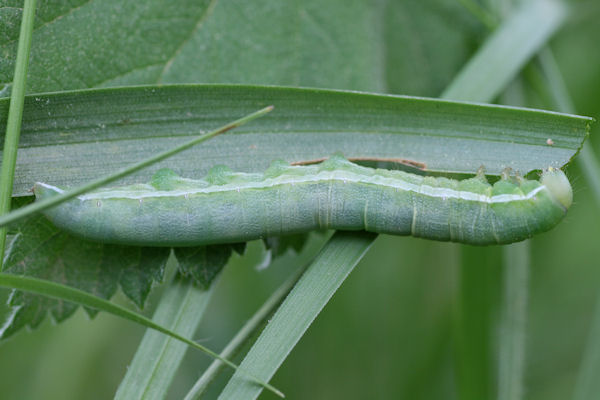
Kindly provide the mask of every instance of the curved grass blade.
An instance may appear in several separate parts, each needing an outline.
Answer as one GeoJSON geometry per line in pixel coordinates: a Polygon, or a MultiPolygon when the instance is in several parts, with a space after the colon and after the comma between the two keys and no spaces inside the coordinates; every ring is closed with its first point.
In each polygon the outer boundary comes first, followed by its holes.
{"type": "Polygon", "coordinates": [[[462,69],[440,97],[456,100],[484,102],[490,102],[500,93],[525,64],[549,39],[552,35],[563,23],[567,14],[567,8],[561,1],[545,0],[527,1],[488,38],[485,43],[462,69]]]}
{"type": "MultiPolygon", "coordinates": [[[[240,365],[240,369],[247,370],[255,376],[270,379],[325,305],[370,247],[376,235],[363,232],[347,232],[337,231],[311,264],[276,312],[240,365]]],[[[263,389],[239,373],[235,373],[220,395],[219,399],[255,399],[263,389]]]]}
{"type": "MultiPolygon", "coordinates": [[[[25,0],[15,68],[10,105],[6,127],[6,133],[0,175],[0,217],[10,211],[14,176],[24,103],[28,65],[35,17],[36,0],[25,0]]],[[[2,268],[2,262],[4,255],[7,231],[6,227],[0,227],[0,272],[2,268]]]]}
{"type": "MultiPolygon", "coordinates": [[[[0,287],[22,290],[28,292],[73,302],[86,307],[103,311],[139,324],[160,332],[189,345],[198,350],[199,350],[212,357],[218,359],[226,365],[237,371],[239,367],[211,350],[164,327],[155,323],[150,319],[118,305],[80,290],[52,282],[33,278],[0,273],[0,287]]],[[[256,378],[252,374],[245,371],[239,371],[240,375],[252,382],[271,391],[281,397],[284,397],[281,392],[268,383],[256,378]]]]}
{"type": "Polygon", "coordinates": [[[473,0],[459,0],[462,6],[474,16],[487,28],[491,30],[497,26],[499,22],[494,14],[489,11],[483,6],[477,2],[473,0]]]}
{"type": "MultiPolygon", "coordinates": [[[[188,348],[182,343],[152,330],[147,330],[129,367],[125,376],[119,386],[115,399],[164,399],[173,378],[188,348]]],[[[214,290],[215,284],[211,285],[208,289],[200,288],[192,284],[191,280],[176,277],[174,281],[167,287],[161,298],[152,320],[163,326],[168,326],[171,330],[187,337],[192,336],[198,327],[214,290]]],[[[230,356],[221,356],[226,359],[230,356]]]]}
{"type": "MultiPolygon", "coordinates": [[[[600,391],[600,382],[598,378],[600,370],[600,293],[599,293],[592,318],[591,325],[586,342],[572,398],[576,400],[590,400],[595,399],[600,391]]],[[[572,112],[575,108],[551,49],[547,47],[540,55],[539,60],[552,96],[557,109],[564,111],[572,112]]],[[[582,171],[593,192],[596,203],[600,208],[600,164],[589,142],[584,144],[578,159],[582,171]]]]}
{"type": "Polygon", "coordinates": [[[233,129],[264,115],[272,110],[274,106],[269,106],[245,116],[183,144],[174,148],[158,154],[143,161],[123,169],[106,177],[98,179],[76,188],[65,191],[63,194],[46,199],[21,208],[7,215],[0,217],[0,226],[14,222],[34,212],[38,212],[70,199],[85,192],[89,191],[116,180],[169,157],[217,135],[233,129]]]}
{"type": "MultiPolygon", "coordinates": [[[[107,245],[80,240],[58,230],[44,216],[35,216],[28,219],[11,241],[10,248],[4,261],[6,274],[47,280],[82,290],[104,299],[110,299],[120,287],[125,295],[138,307],[142,308],[153,284],[163,281],[165,267],[171,250],[167,248],[160,248],[107,245]]],[[[0,328],[0,339],[7,338],[26,326],[34,330],[50,314],[58,324],[70,317],[79,308],[76,304],[60,300],[56,300],[19,291],[13,291],[10,297],[8,317],[11,321],[0,328]]],[[[84,309],[91,316],[96,315],[96,310],[84,309]]]]}
{"type": "MultiPolygon", "coordinates": [[[[228,359],[235,355],[246,342],[264,322],[290,291],[307,267],[302,267],[290,278],[279,287],[244,325],[236,334],[226,346],[220,354],[224,358],[228,359]]],[[[211,382],[222,369],[225,365],[218,360],[214,360],[187,394],[184,400],[191,400],[200,398],[211,382]]]]}
{"type": "MultiPolygon", "coordinates": [[[[501,93],[520,70],[547,41],[563,22],[568,12],[563,3],[543,0],[525,3],[494,32],[460,72],[442,95],[443,98],[459,100],[490,102],[501,93]]],[[[463,261],[480,255],[481,250],[462,246],[461,251],[463,255],[461,265],[461,275],[468,286],[463,289],[480,294],[466,302],[461,302],[461,315],[467,315],[465,319],[457,321],[458,343],[467,343],[458,349],[459,368],[457,376],[462,377],[472,371],[483,379],[461,379],[458,392],[467,397],[479,398],[489,396],[492,391],[491,343],[492,322],[489,317],[475,329],[469,328],[481,317],[468,311],[481,304],[486,304],[487,295],[476,289],[483,283],[474,270],[478,265],[463,261]],[[475,335],[485,345],[478,351],[471,351],[472,345],[467,342],[475,335]]],[[[512,299],[505,296],[502,301],[503,312],[499,370],[500,399],[521,397],[506,397],[513,395],[521,395],[523,376],[525,323],[510,323],[514,320],[522,321],[525,317],[525,305],[520,306],[512,299]]],[[[509,259],[518,264],[519,272],[510,270],[506,272],[505,292],[515,292],[523,302],[527,299],[526,275],[529,268],[528,248],[517,245],[504,249],[504,259],[509,259]]]]}

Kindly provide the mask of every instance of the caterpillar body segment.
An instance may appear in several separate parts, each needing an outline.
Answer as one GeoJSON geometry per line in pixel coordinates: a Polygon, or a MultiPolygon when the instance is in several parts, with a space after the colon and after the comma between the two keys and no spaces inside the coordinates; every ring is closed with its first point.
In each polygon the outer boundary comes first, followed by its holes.
{"type": "MultiPolygon", "coordinates": [[[[478,245],[503,244],[520,241],[552,228],[563,218],[572,202],[571,186],[562,171],[554,168],[544,172],[540,181],[519,179],[503,179],[490,186],[481,175],[461,181],[445,178],[425,177],[400,171],[367,168],[352,163],[340,156],[334,156],[320,165],[292,166],[277,161],[263,174],[237,173],[221,166],[213,168],[204,179],[194,180],[180,177],[170,170],[159,170],[150,183],[102,189],[82,195],[46,211],[45,215],[58,227],[87,239],[109,243],[145,246],[170,246],[177,247],[239,242],[266,237],[306,232],[317,229],[361,230],[398,235],[410,235],[429,239],[478,245]]],[[[38,199],[56,195],[63,190],[38,182],[33,190],[38,199]]]]}

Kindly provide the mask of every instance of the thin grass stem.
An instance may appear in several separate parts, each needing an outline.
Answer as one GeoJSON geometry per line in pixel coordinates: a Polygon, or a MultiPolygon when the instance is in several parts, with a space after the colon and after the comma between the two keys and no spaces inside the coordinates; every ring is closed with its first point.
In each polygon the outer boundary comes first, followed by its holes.
{"type": "MultiPolygon", "coordinates": [[[[25,0],[24,4],[13,83],[10,102],[0,176],[0,217],[10,212],[14,174],[23,113],[27,74],[34,24],[36,4],[36,0],[25,0]]],[[[7,228],[0,225],[0,271],[2,271],[2,264],[4,257],[6,242],[7,228]]]]}

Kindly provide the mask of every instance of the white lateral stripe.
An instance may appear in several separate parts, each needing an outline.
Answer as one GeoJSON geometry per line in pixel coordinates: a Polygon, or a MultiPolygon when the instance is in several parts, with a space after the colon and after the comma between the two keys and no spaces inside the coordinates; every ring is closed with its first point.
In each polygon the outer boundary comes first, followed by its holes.
{"type": "MultiPolygon", "coordinates": [[[[175,197],[203,193],[207,194],[220,192],[239,191],[245,189],[260,189],[283,185],[289,185],[330,181],[334,180],[346,183],[364,183],[399,189],[438,198],[449,198],[488,203],[501,203],[528,200],[547,187],[541,185],[525,195],[513,194],[503,194],[491,196],[465,191],[458,191],[450,188],[434,187],[427,185],[419,185],[396,178],[385,177],[378,175],[367,176],[344,170],[334,170],[332,171],[321,171],[316,174],[304,177],[300,176],[284,175],[255,182],[247,182],[242,185],[228,184],[194,189],[167,191],[154,191],[152,186],[147,185],[148,190],[131,190],[125,192],[118,190],[90,193],[78,196],[81,201],[103,199],[120,198],[136,200],[155,197],[175,197]]],[[[38,184],[63,194],[62,189],[43,183],[38,184]]]]}

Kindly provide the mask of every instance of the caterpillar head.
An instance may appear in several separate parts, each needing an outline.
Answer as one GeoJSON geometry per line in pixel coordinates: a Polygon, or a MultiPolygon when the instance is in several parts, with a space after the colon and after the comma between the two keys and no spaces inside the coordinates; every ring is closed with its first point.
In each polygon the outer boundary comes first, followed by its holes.
{"type": "Polygon", "coordinates": [[[54,196],[64,192],[63,190],[53,186],[44,183],[36,182],[31,190],[34,194],[37,200],[38,200],[54,196]]]}
{"type": "Polygon", "coordinates": [[[554,197],[566,210],[571,206],[573,199],[573,194],[571,186],[564,172],[559,169],[550,167],[542,173],[540,182],[545,186],[554,197]]]}

